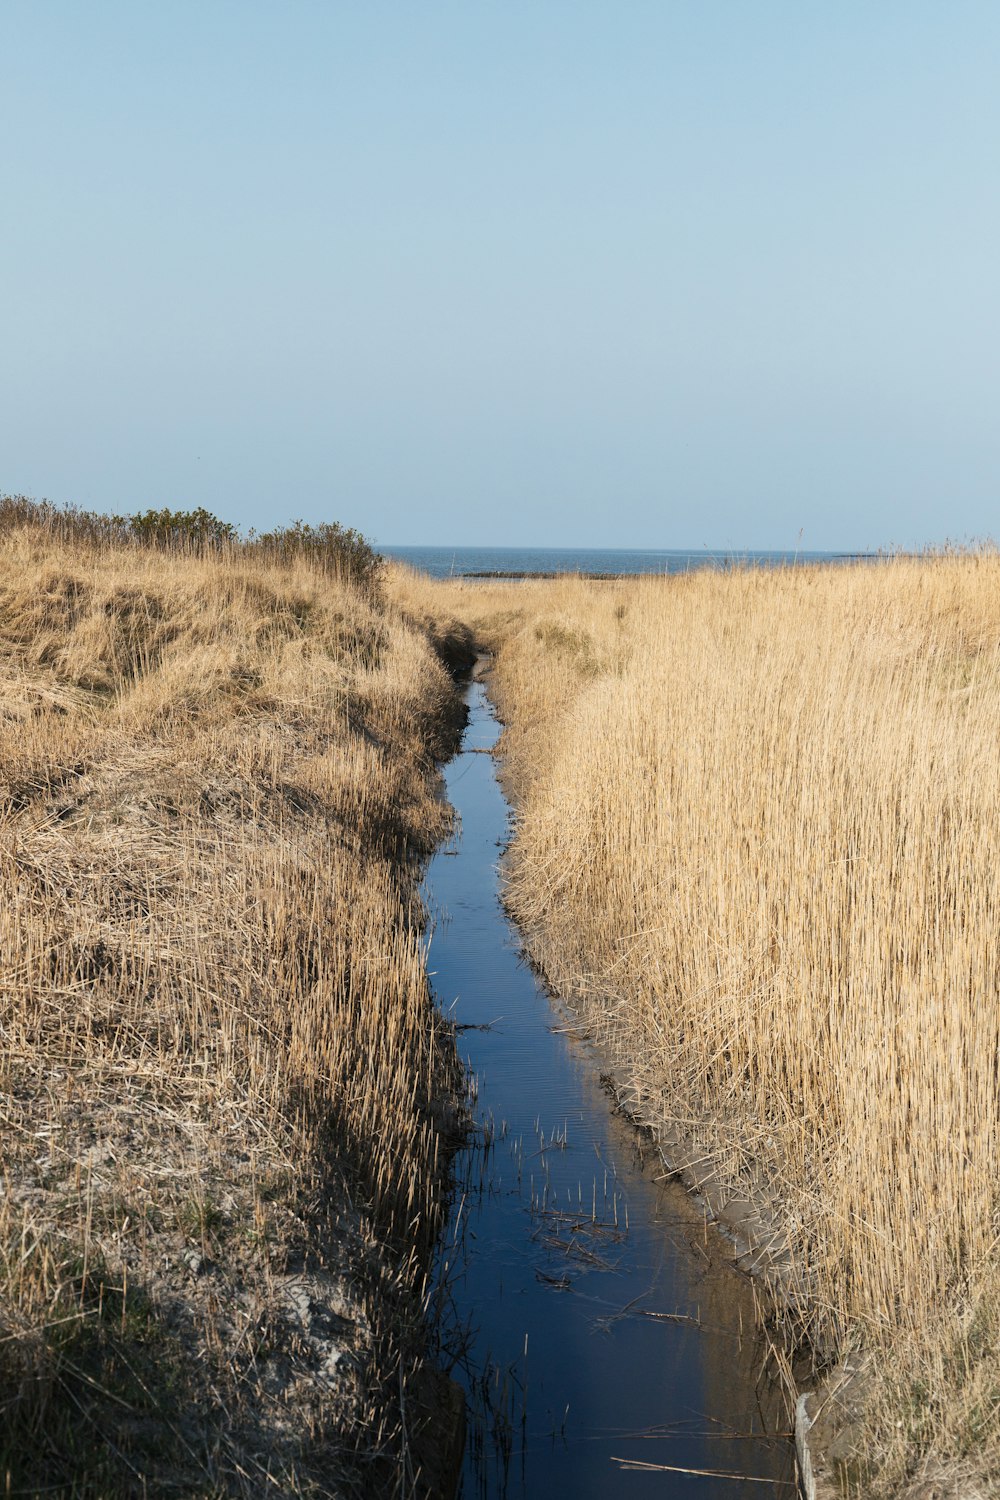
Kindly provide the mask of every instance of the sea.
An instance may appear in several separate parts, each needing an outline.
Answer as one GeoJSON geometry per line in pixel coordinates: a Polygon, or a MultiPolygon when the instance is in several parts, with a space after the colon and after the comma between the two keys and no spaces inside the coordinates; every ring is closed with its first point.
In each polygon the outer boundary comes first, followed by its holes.
{"type": "Polygon", "coordinates": [[[596,575],[672,574],[703,569],[731,570],[735,567],[769,568],[818,562],[842,562],[872,559],[875,554],[807,551],[713,551],[707,548],[696,551],[618,549],[431,546],[396,546],[379,544],[377,549],[385,558],[395,559],[436,578],[574,573],[596,575]]]}

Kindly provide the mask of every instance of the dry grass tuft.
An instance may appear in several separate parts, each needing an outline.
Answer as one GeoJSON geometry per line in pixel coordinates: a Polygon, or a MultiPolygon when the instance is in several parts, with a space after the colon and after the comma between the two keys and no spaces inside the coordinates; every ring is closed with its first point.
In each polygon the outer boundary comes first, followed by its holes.
{"type": "Polygon", "coordinates": [[[1000,817],[1000,556],[987,551],[848,567],[714,573],[616,583],[419,586],[500,645],[495,687],[506,729],[507,773],[519,801],[508,894],[535,956],[557,989],[577,997],[640,1089],[646,1111],[700,1163],[718,1193],[765,1203],[797,1268],[796,1301],[812,1346],[827,1359],[861,1347],[884,1375],[875,1387],[867,1454],[844,1474],[866,1494],[900,1493],[935,1473],[985,1485],[1000,1472],[1000,1379],[997,1375],[1000,1068],[1000,887],[995,877],[1000,817]]]}
{"type": "Polygon", "coordinates": [[[0,1072],[4,1138],[0,1230],[0,1471],[12,1493],[131,1495],[164,1487],[201,1495],[325,1494],[371,1488],[410,1493],[413,1467],[399,1401],[418,1371],[421,1276],[436,1228],[454,1051],[429,1006],[414,888],[415,864],[444,831],[432,764],[456,730],[455,690],[428,643],[396,613],[300,560],[291,566],[233,554],[186,556],[60,537],[27,523],[0,536],[0,1072]]]}

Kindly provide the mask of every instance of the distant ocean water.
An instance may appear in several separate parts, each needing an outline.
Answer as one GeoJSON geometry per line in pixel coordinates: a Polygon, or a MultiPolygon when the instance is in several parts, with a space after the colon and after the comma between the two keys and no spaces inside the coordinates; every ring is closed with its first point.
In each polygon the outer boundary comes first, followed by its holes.
{"type": "Polygon", "coordinates": [[[378,545],[379,552],[438,578],[468,576],[472,574],[563,573],[652,574],[675,573],[708,568],[725,569],[740,565],[764,567],[813,562],[844,561],[862,554],[805,551],[773,551],[715,552],[705,549],[698,551],[562,548],[497,548],[402,546],[378,545]]]}

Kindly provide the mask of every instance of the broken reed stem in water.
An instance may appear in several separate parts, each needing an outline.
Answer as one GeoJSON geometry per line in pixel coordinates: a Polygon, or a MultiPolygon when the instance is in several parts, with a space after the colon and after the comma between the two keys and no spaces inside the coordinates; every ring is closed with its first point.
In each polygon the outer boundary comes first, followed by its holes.
{"type": "Polygon", "coordinates": [[[789,1488],[796,1488],[796,1481],[791,1481],[750,1475],[741,1473],[704,1468],[688,1467],[628,1459],[612,1456],[611,1462],[618,1464],[621,1471],[667,1472],[702,1477],[710,1477],[739,1482],[751,1482],[789,1488]]]}

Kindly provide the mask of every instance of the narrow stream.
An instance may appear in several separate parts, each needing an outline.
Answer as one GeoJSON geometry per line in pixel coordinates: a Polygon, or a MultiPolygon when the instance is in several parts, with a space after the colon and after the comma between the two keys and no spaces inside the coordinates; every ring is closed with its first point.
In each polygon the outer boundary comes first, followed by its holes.
{"type": "Polygon", "coordinates": [[[481,683],[469,688],[470,721],[461,752],[446,770],[448,795],[458,814],[456,836],[431,862],[424,893],[436,921],[429,962],[439,1006],[462,1028],[458,1040],[474,1081],[477,1136],[459,1160],[460,1187],[438,1274],[454,1377],[467,1390],[468,1430],[461,1494],[464,1500],[499,1500],[669,1496],[673,1500],[730,1500],[795,1495],[794,1462],[781,1400],[765,1370],[765,1350],[754,1329],[752,1288],[729,1264],[724,1246],[680,1185],[662,1180],[663,1166],[638,1131],[619,1116],[600,1082],[600,1061],[573,1029],[571,1016],[548,997],[524,960],[499,900],[498,862],[508,835],[508,812],[489,753],[499,729],[481,683]]]}

